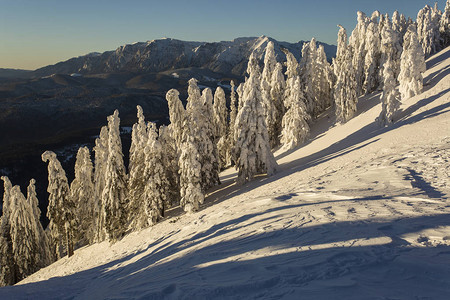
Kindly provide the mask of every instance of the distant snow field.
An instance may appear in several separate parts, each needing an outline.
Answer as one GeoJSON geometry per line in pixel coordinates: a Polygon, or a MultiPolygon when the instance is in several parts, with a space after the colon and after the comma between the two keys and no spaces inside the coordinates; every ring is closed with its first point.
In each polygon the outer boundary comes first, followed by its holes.
{"type": "Polygon", "coordinates": [[[0,289],[0,299],[221,299],[225,298],[240,299],[449,299],[450,289],[450,48],[428,58],[424,92],[403,102],[398,121],[390,127],[380,128],[375,119],[381,111],[380,94],[373,94],[360,99],[357,116],[344,125],[334,125],[334,113],[330,111],[321,116],[311,130],[311,138],[305,145],[290,152],[279,150],[275,153],[280,169],[273,177],[259,177],[241,187],[235,185],[236,172],[230,168],[221,174],[222,185],[211,190],[201,211],[184,215],[174,208],[165,220],[147,229],[130,234],[115,244],[104,242],[76,250],[74,257],[62,259],[30,276],[15,286],[0,289]]]}

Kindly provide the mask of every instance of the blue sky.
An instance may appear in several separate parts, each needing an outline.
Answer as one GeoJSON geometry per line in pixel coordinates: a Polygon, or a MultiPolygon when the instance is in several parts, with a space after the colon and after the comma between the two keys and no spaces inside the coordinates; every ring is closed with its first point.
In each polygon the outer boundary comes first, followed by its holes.
{"type": "MultiPolygon", "coordinates": [[[[186,1],[178,0],[152,1],[132,0],[70,0],[0,0],[0,68],[16,68],[33,69],[95,51],[101,52],[115,49],[122,44],[168,37],[185,40],[206,41],[230,40],[237,37],[266,35],[279,40],[293,42],[301,40],[309,40],[313,37],[327,43],[336,44],[337,24],[342,24],[350,33],[356,23],[356,13],[359,9],[369,15],[375,10],[392,15],[395,9],[415,19],[418,11],[426,4],[433,5],[434,1],[418,0],[334,0],[298,1],[288,0],[268,1],[264,0],[256,1],[237,0],[217,1],[195,0],[186,1]]],[[[443,11],[445,4],[445,0],[438,0],[438,6],[443,11]]]]}

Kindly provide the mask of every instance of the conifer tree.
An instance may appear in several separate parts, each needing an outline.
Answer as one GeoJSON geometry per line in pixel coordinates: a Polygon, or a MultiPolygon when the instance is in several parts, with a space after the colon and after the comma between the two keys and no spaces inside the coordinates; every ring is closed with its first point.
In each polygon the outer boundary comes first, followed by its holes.
{"type": "Polygon", "coordinates": [[[236,167],[238,170],[238,183],[241,184],[252,179],[257,174],[261,174],[266,173],[270,176],[274,173],[277,166],[276,162],[270,148],[267,126],[265,122],[264,111],[261,104],[261,86],[260,79],[261,77],[258,63],[253,53],[250,57],[247,72],[249,76],[244,85],[242,100],[243,104],[237,115],[235,136],[236,140],[236,152],[237,158],[236,167]]]}
{"type": "Polygon", "coordinates": [[[365,80],[363,84],[363,90],[366,95],[376,90],[380,85],[379,69],[381,56],[380,47],[381,42],[380,37],[379,27],[376,21],[372,17],[372,20],[369,24],[367,28],[366,35],[366,43],[365,41],[366,49],[366,53],[364,67],[364,74],[365,80]]]}
{"type": "Polygon", "coordinates": [[[439,29],[440,25],[440,21],[442,12],[439,11],[436,5],[434,9],[428,5],[427,5],[418,12],[416,23],[417,23],[417,31],[418,39],[422,47],[425,57],[427,57],[435,53],[440,50],[440,33],[439,29]]]}
{"type": "Polygon", "coordinates": [[[181,152],[183,131],[183,127],[187,114],[179,97],[179,93],[176,89],[172,89],[167,92],[166,97],[168,102],[170,125],[167,127],[161,126],[159,130],[159,138],[164,150],[163,157],[164,165],[170,186],[170,193],[168,202],[172,205],[176,204],[181,200],[180,191],[180,180],[179,167],[178,163],[181,152]]]}
{"type": "Polygon", "coordinates": [[[179,160],[180,180],[180,194],[181,196],[180,205],[185,211],[190,213],[198,210],[200,204],[204,203],[204,195],[202,185],[202,167],[200,161],[201,158],[196,146],[193,134],[192,135],[193,128],[186,118],[184,125],[182,142],[181,153],[179,160]]]}
{"type": "Polygon", "coordinates": [[[40,221],[41,213],[38,205],[39,203],[36,192],[35,183],[36,183],[35,179],[31,179],[28,187],[27,188],[27,201],[30,206],[32,210],[33,216],[33,226],[36,233],[36,243],[38,247],[37,255],[39,256],[38,261],[39,262],[38,267],[41,268],[46,266],[53,262],[53,255],[50,249],[49,241],[40,221]]]}
{"type": "Polygon", "coordinates": [[[191,127],[192,131],[193,142],[200,156],[199,161],[201,165],[201,182],[202,190],[205,191],[211,187],[219,183],[219,166],[217,156],[217,147],[213,141],[213,132],[212,93],[210,89],[206,88],[201,96],[196,79],[192,79],[189,81],[188,92],[188,96],[186,110],[187,118],[187,125],[191,127]]]}
{"type": "Polygon", "coordinates": [[[275,108],[275,114],[274,135],[276,139],[277,144],[279,144],[282,126],[282,119],[285,113],[284,99],[284,95],[286,90],[286,82],[283,73],[283,69],[282,64],[278,62],[275,67],[271,80],[271,90],[270,94],[275,108]]]}
{"type": "Polygon", "coordinates": [[[180,151],[181,142],[183,129],[184,120],[186,116],[186,113],[182,103],[179,97],[179,93],[176,89],[172,89],[167,92],[166,96],[166,100],[168,101],[170,125],[173,138],[175,139],[177,151],[180,151]]]}
{"type": "Polygon", "coordinates": [[[423,50],[418,40],[418,36],[414,24],[413,24],[408,27],[408,31],[405,35],[403,45],[403,51],[401,57],[400,73],[398,79],[400,86],[399,90],[401,94],[401,98],[404,99],[414,96],[422,92],[423,84],[423,78],[422,74],[426,69],[426,68],[423,50]]]}
{"type": "Polygon", "coordinates": [[[398,91],[395,89],[396,83],[393,68],[393,60],[389,57],[387,61],[384,65],[383,73],[384,81],[383,93],[381,97],[382,106],[382,110],[378,118],[378,121],[382,127],[394,122],[395,114],[399,107],[400,106],[399,95],[398,91]]]}
{"type": "Polygon", "coordinates": [[[319,45],[317,52],[316,59],[315,86],[315,90],[317,101],[315,108],[314,115],[317,116],[328,108],[332,105],[332,76],[331,67],[327,60],[323,45],[319,45]]]}
{"type": "MultiPolygon", "coordinates": [[[[342,63],[345,59],[347,54],[348,47],[347,42],[347,34],[346,30],[342,25],[338,25],[339,31],[338,30],[337,49],[336,57],[334,60],[333,65],[334,67],[339,69],[342,65],[342,63]]],[[[336,76],[339,71],[335,69],[335,72],[336,76]]]]}
{"type": "Polygon", "coordinates": [[[125,227],[128,215],[126,210],[127,180],[123,161],[122,146],[119,127],[120,121],[117,109],[112,116],[108,116],[108,158],[106,164],[106,172],[105,186],[102,195],[102,210],[101,215],[107,236],[109,240],[114,242],[122,236],[126,229],[125,227]]]}
{"type": "Polygon", "coordinates": [[[99,137],[95,141],[95,145],[94,149],[95,155],[94,183],[94,201],[93,205],[94,217],[95,222],[93,226],[96,231],[96,235],[95,237],[96,241],[103,241],[106,237],[105,227],[104,220],[101,214],[103,210],[102,196],[105,185],[106,179],[106,163],[107,163],[109,147],[108,142],[108,127],[104,125],[101,129],[99,137]]]}
{"type": "Polygon", "coordinates": [[[128,181],[128,193],[127,210],[129,214],[128,219],[129,226],[133,229],[141,229],[135,227],[136,216],[142,211],[142,204],[145,200],[144,197],[144,190],[147,183],[147,179],[143,175],[145,168],[145,148],[147,144],[148,137],[147,128],[142,108],[137,105],[137,116],[138,122],[133,125],[132,130],[132,138],[130,150],[129,176],[128,181]]]}
{"type": "Polygon", "coordinates": [[[63,238],[68,257],[73,256],[73,228],[75,217],[75,204],[71,198],[66,174],[57,158],[55,153],[51,151],[47,151],[42,154],[42,159],[44,162],[48,162],[48,186],[47,190],[49,194],[47,216],[50,222],[49,225],[51,233],[52,250],[59,259],[60,256],[60,244],[63,244],[63,238]]]}
{"type": "Polygon", "coordinates": [[[401,33],[402,29],[401,18],[399,12],[396,10],[395,10],[392,16],[392,30],[397,33],[401,33]]]}
{"type": "Polygon", "coordinates": [[[300,77],[301,85],[304,91],[305,102],[308,114],[312,116],[314,113],[317,102],[317,96],[315,87],[316,87],[315,77],[317,68],[316,67],[317,58],[316,47],[316,42],[314,37],[310,42],[304,44],[302,50],[302,57],[300,63],[300,77]]]}
{"type": "Polygon", "coordinates": [[[36,192],[35,185],[36,182],[35,179],[31,179],[27,188],[27,201],[32,208],[33,215],[35,220],[39,221],[41,216],[41,212],[38,205],[39,203],[36,192]]]}
{"type": "Polygon", "coordinates": [[[169,194],[169,184],[164,167],[163,156],[163,149],[161,144],[157,138],[158,136],[156,129],[156,124],[150,122],[148,125],[148,135],[147,144],[145,148],[145,168],[143,177],[147,179],[144,191],[144,207],[148,222],[148,226],[154,224],[164,216],[169,194]]]}
{"type": "Polygon", "coordinates": [[[12,285],[18,281],[17,270],[15,263],[12,245],[11,234],[11,196],[12,184],[7,176],[2,176],[1,178],[4,182],[4,190],[3,199],[2,214],[0,228],[0,286],[12,285]]]}
{"type": "Polygon", "coordinates": [[[448,46],[450,46],[450,0],[447,0],[446,4],[445,9],[441,17],[439,25],[441,38],[442,38],[442,46],[441,48],[443,49],[448,46]]]}
{"type": "Polygon", "coordinates": [[[168,191],[166,204],[166,208],[168,208],[179,204],[180,198],[180,180],[178,163],[179,157],[175,140],[172,134],[172,123],[168,126],[160,126],[159,131],[159,136],[158,140],[161,144],[162,152],[162,156],[163,166],[166,173],[166,177],[168,181],[168,191]]]}
{"type": "Polygon", "coordinates": [[[14,261],[16,268],[16,276],[19,281],[38,270],[42,265],[39,243],[39,238],[34,219],[33,210],[20,190],[20,186],[14,186],[11,190],[10,194],[11,214],[10,218],[11,226],[11,238],[14,261]]]}
{"type": "Polygon", "coordinates": [[[275,104],[271,96],[271,85],[272,77],[276,67],[277,62],[275,56],[274,48],[274,44],[271,40],[267,45],[265,50],[264,61],[264,67],[261,76],[261,89],[262,105],[264,110],[266,122],[269,134],[270,144],[272,148],[278,145],[279,139],[277,133],[277,126],[276,122],[277,114],[275,104]]]}
{"type": "Polygon", "coordinates": [[[300,87],[300,80],[298,76],[288,79],[287,84],[285,105],[287,109],[287,111],[282,120],[282,125],[281,142],[286,149],[291,149],[304,142],[309,135],[310,130],[309,129],[308,121],[310,117],[306,110],[305,99],[300,87]]]}
{"type": "Polygon", "coordinates": [[[337,80],[334,91],[334,95],[336,107],[336,116],[337,122],[341,122],[344,123],[351,119],[356,111],[356,107],[358,99],[356,95],[356,82],[354,73],[354,69],[352,65],[352,49],[346,44],[347,37],[345,28],[339,25],[340,29],[338,35],[338,52],[339,54],[333,64],[337,80]]]}
{"type": "Polygon", "coordinates": [[[78,151],[75,166],[75,177],[70,186],[70,195],[72,200],[76,206],[76,217],[77,229],[75,233],[75,241],[80,243],[80,245],[92,244],[95,240],[96,231],[94,226],[95,222],[95,211],[94,213],[95,201],[93,175],[93,165],[90,158],[90,153],[88,147],[81,147],[78,151]]]}
{"type": "Polygon", "coordinates": [[[382,67],[390,58],[391,62],[391,69],[394,75],[394,80],[398,77],[400,70],[400,60],[402,51],[402,47],[399,38],[399,33],[394,30],[392,25],[388,17],[385,18],[385,23],[381,31],[381,61],[382,67]]]}
{"type": "Polygon", "coordinates": [[[227,139],[227,118],[228,120],[227,112],[225,94],[221,87],[217,87],[214,96],[213,113],[214,111],[214,142],[216,143],[217,147],[219,162],[219,168],[222,169],[226,166],[227,152],[227,139]]]}
{"type": "Polygon", "coordinates": [[[291,52],[287,51],[286,52],[286,60],[287,58],[286,65],[286,72],[287,80],[290,80],[288,79],[293,78],[299,75],[299,66],[297,61],[295,57],[291,52]]]}
{"type": "Polygon", "coordinates": [[[227,149],[227,165],[230,165],[235,164],[235,157],[234,152],[235,138],[234,140],[235,132],[235,125],[237,114],[237,103],[235,88],[235,84],[233,80],[231,80],[230,85],[231,85],[230,106],[230,119],[228,128],[227,149]]]}
{"type": "Polygon", "coordinates": [[[130,177],[130,181],[133,181],[136,174],[141,174],[142,169],[142,165],[144,158],[144,149],[147,143],[147,133],[146,129],[147,127],[144,116],[142,107],[138,105],[137,108],[137,116],[138,122],[133,125],[132,130],[132,137],[130,149],[130,159],[129,163],[130,177]]]}
{"type": "Polygon", "coordinates": [[[352,63],[354,67],[355,71],[355,77],[356,83],[357,95],[363,95],[363,86],[365,79],[365,75],[364,68],[366,52],[366,35],[368,24],[370,23],[370,19],[363,12],[359,11],[357,13],[357,25],[350,36],[349,43],[353,50],[353,59],[352,63]]]}

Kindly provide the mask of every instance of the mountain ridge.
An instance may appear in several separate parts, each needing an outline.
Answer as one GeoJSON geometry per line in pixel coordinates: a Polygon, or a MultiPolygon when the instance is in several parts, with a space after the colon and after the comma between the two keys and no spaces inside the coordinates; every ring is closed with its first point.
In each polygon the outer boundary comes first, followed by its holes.
{"type": "MultiPolygon", "coordinates": [[[[256,53],[258,58],[263,58],[266,45],[271,40],[275,45],[275,52],[279,61],[285,61],[285,55],[281,49],[286,49],[293,53],[296,58],[300,59],[302,46],[307,41],[301,41],[294,43],[279,41],[264,35],[260,37],[240,37],[229,41],[207,42],[184,41],[171,38],[165,38],[127,44],[120,46],[114,50],[107,51],[100,53],[95,52],[73,58],[51,65],[40,68],[32,72],[33,77],[49,76],[53,74],[80,74],[87,75],[103,73],[124,72],[158,72],[189,67],[206,68],[218,73],[239,76],[243,76],[245,72],[245,67],[252,52],[256,53]]],[[[319,46],[323,44],[328,60],[335,56],[336,46],[318,42],[319,46]]]]}

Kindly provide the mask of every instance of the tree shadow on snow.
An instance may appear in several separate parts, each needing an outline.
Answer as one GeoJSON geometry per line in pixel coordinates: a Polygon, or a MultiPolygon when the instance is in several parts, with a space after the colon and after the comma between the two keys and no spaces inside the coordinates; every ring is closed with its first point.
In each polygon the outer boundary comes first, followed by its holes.
{"type": "MultiPolygon", "coordinates": [[[[263,227],[256,232],[248,232],[227,238],[227,234],[253,223],[266,222],[274,218],[283,218],[283,211],[310,204],[305,203],[296,205],[287,205],[244,216],[215,225],[204,231],[177,242],[167,242],[163,245],[153,245],[137,253],[95,268],[73,274],[44,281],[0,289],[0,299],[25,299],[15,295],[26,295],[36,299],[140,299],[185,298],[208,299],[228,297],[247,298],[278,298],[282,296],[290,298],[302,295],[307,298],[308,292],[314,292],[323,297],[340,298],[358,295],[358,291],[367,296],[411,298],[427,296],[436,299],[444,299],[450,292],[450,269],[446,268],[450,263],[450,247],[443,245],[436,247],[428,247],[425,236],[422,248],[412,247],[403,235],[443,226],[450,226],[450,214],[400,218],[392,220],[364,220],[335,222],[310,226],[295,223],[290,227],[273,230],[263,227]],[[356,239],[363,241],[373,240],[375,244],[364,246],[352,246],[356,239]],[[217,242],[211,242],[199,248],[200,244],[217,237],[217,242]],[[382,237],[391,238],[382,242],[375,242],[382,237]],[[346,241],[345,246],[334,243],[346,241]],[[258,219],[268,213],[270,217],[258,219]],[[355,283],[346,285],[347,280],[355,283]],[[181,251],[183,255],[175,255],[181,251]]],[[[353,201],[358,199],[338,200],[339,201],[353,201]]]]}
{"type": "MultiPolygon", "coordinates": [[[[438,64],[449,58],[450,58],[450,51],[446,50],[448,51],[442,51],[437,55],[433,58],[428,60],[426,63],[426,68],[428,69],[432,68],[438,64]]],[[[449,48],[450,48],[450,47],[446,47],[449,48]]]]}

